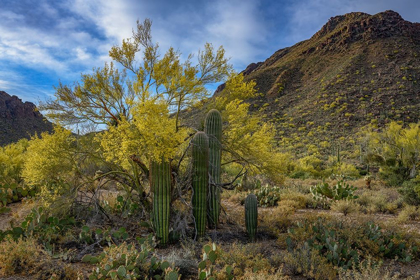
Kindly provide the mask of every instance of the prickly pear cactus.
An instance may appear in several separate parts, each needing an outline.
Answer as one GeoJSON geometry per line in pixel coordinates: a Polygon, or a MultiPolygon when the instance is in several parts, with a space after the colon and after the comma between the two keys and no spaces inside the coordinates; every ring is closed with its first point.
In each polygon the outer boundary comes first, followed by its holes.
{"type": "Polygon", "coordinates": [[[249,194],[246,199],[245,202],[245,223],[248,234],[252,241],[255,241],[256,231],[257,233],[258,217],[258,206],[257,197],[253,194],[249,194]]]}
{"type": "Polygon", "coordinates": [[[150,174],[151,178],[150,182],[151,184],[151,189],[153,193],[153,217],[154,227],[156,232],[156,236],[160,241],[162,245],[166,245],[168,241],[169,237],[169,224],[170,212],[171,190],[171,174],[170,163],[166,160],[162,159],[161,162],[151,162],[150,174]]]}
{"type": "Polygon", "coordinates": [[[208,206],[208,220],[209,226],[213,228],[217,227],[219,221],[220,209],[220,187],[218,187],[214,184],[220,184],[221,180],[221,148],[222,126],[222,120],[220,112],[212,108],[208,113],[205,120],[205,126],[204,130],[209,138],[209,168],[210,180],[208,206]]]}
{"type": "Polygon", "coordinates": [[[207,208],[208,181],[209,149],[209,143],[207,135],[203,132],[197,132],[192,140],[192,158],[193,162],[192,166],[193,170],[192,175],[192,181],[193,195],[192,199],[193,209],[193,215],[195,219],[196,231],[198,237],[204,236],[206,224],[207,208]]]}

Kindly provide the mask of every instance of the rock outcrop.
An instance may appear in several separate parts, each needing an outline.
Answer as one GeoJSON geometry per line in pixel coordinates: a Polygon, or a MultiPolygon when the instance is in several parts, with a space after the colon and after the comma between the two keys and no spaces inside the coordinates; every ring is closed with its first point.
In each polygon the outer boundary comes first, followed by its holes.
{"type": "Polygon", "coordinates": [[[46,131],[52,131],[53,127],[51,123],[43,117],[41,113],[36,110],[36,106],[30,102],[24,102],[16,96],[11,96],[7,93],[3,91],[0,91],[0,146],[15,142],[22,138],[29,138],[36,133],[40,133],[46,131]]]}

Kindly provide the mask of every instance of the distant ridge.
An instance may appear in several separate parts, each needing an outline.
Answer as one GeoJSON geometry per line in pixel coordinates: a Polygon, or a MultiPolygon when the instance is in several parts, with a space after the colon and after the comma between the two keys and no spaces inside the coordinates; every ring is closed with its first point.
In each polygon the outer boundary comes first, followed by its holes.
{"type": "MultiPolygon", "coordinates": [[[[306,153],[309,144],[318,144],[323,141],[333,142],[339,139],[343,142],[348,142],[364,125],[371,124],[381,127],[393,120],[405,123],[418,122],[420,115],[420,24],[406,21],[395,11],[386,11],[373,15],[357,12],[331,18],[322,28],[309,39],[298,43],[293,46],[279,50],[263,62],[252,63],[242,72],[247,80],[255,80],[261,96],[250,101],[252,110],[261,112],[266,120],[274,124],[278,131],[279,146],[294,147],[294,151],[306,153]]],[[[224,85],[220,85],[215,94],[223,94],[224,85]]]]}
{"type": "Polygon", "coordinates": [[[51,132],[53,128],[52,124],[42,116],[42,114],[36,110],[36,106],[30,102],[24,102],[16,96],[11,96],[7,93],[3,91],[0,91],[0,147],[17,141],[23,138],[29,138],[36,133],[47,131],[51,132]]]}

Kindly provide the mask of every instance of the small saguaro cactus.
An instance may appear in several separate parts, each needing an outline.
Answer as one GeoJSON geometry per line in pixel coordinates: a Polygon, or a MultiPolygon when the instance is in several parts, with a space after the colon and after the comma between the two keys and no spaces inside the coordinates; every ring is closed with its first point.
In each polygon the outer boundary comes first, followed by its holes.
{"type": "Polygon", "coordinates": [[[216,109],[212,109],[207,113],[205,121],[205,126],[204,130],[209,138],[209,164],[210,184],[209,188],[208,211],[208,220],[209,226],[214,228],[218,226],[220,211],[220,188],[216,185],[221,183],[221,149],[222,127],[222,120],[220,112],[216,109]]]}
{"type": "Polygon", "coordinates": [[[193,215],[195,219],[196,233],[198,237],[204,236],[206,225],[207,205],[208,183],[208,169],[209,161],[208,157],[209,151],[209,143],[207,135],[203,132],[197,132],[192,140],[192,158],[193,162],[192,167],[193,170],[192,175],[192,181],[193,195],[192,199],[193,209],[193,215]]]}
{"type": "Polygon", "coordinates": [[[162,245],[166,245],[168,241],[169,237],[169,223],[170,213],[171,191],[171,174],[170,163],[166,160],[162,159],[162,162],[152,162],[150,170],[150,179],[151,189],[153,193],[153,217],[154,227],[156,232],[156,236],[160,241],[162,245]]]}
{"type": "Polygon", "coordinates": [[[248,234],[252,241],[255,241],[256,231],[257,233],[258,219],[258,206],[257,197],[253,194],[249,194],[246,199],[245,202],[245,223],[248,234]]]}

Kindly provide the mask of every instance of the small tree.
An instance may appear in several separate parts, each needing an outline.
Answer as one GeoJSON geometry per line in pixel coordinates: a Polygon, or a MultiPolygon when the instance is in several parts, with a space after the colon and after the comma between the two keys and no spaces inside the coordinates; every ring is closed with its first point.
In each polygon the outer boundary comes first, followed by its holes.
{"type": "Polygon", "coordinates": [[[396,122],[391,122],[381,131],[369,130],[366,134],[366,138],[368,145],[368,160],[378,164],[381,166],[381,172],[385,179],[389,179],[388,181],[393,185],[399,184],[406,180],[416,177],[418,165],[420,161],[420,124],[409,124],[406,128],[396,122]]]}
{"type": "MultiPolygon", "coordinates": [[[[260,117],[249,113],[249,105],[243,101],[256,95],[255,82],[245,82],[243,76],[234,74],[221,46],[216,52],[208,42],[197,56],[197,63],[193,65],[193,56],[189,55],[183,63],[180,58],[180,53],[171,48],[162,56],[159,55],[159,46],[151,41],[151,20],[146,20],[142,23],[137,22],[137,28],[130,39],[123,40],[122,45],[112,47],[109,53],[112,59],[119,63],[121,70],[112,63],[106,64],[104,68],[94,69],[93,74],[83,74],[81,80],[72,87],[60,84],[56,90],[55,99],[43,104],[42,109],[47,111],[48,117],[63,125],[82,124],[104,124],[108,129],[95,135],[95,141],[100,147],[97,151],[107,163],[112,165],[112,169],[100,174],[98,177],[121,178],[140,194],[142,198],[147,198],[149,191],[144,185],[149,182],[149,165],[165,160],[171,167],[171,175],[174,182],[185,182],[189,169],[185,160],[191,137],[203,127],[189,125],[191,116],[187,110],[204,111],[214,108],[222,113],[223,125],[222,147],[223,151],[222,165],[235,164],[245,167],[255,173],[266,173],[273,178],[280,178],[285,157],[274,150],[274,127],[264,123],[260,117]],[[210,100],[204,99],[209,96],[205,86],[228,79],[222,94],[210,100]]],[[[185,184],[175,184],[180,190],[176,195],[182,194],[185,184]]],[[[218,183],[217,187],[230,187],[231,183],[218,183]]],[[[141,201],[147,204],[148,198],[141,201]]],[[[197,119],[197,114],[191,117],[197,119]]]]}

